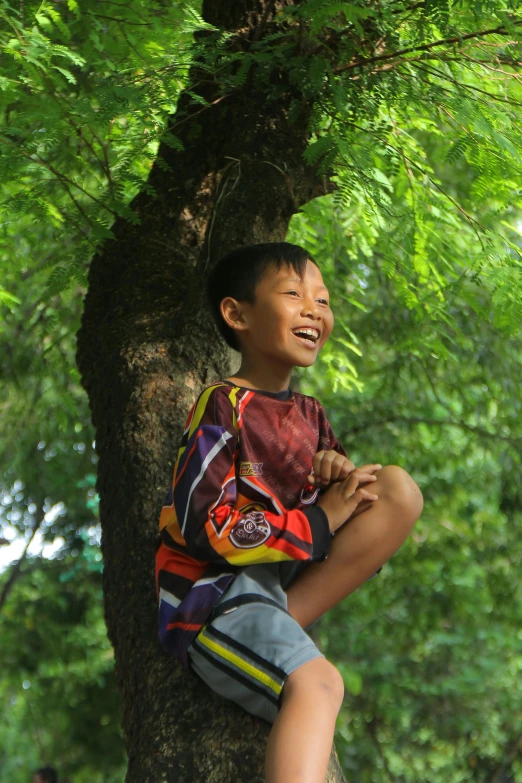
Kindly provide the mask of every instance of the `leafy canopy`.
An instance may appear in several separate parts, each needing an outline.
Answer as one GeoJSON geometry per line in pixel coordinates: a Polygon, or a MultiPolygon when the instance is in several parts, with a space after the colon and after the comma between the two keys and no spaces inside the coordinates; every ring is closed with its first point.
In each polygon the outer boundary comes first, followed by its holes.
{"type": "MultiPolygon", "coordinates": [[[[501,2],[340,3],[315,0],[286,5],[271,19],[262,19],[251,40],[203,22],[198,3],[146,2],[23,2],[20,6],[0,0],[0,36],[4,65],[0,82],[0,152],[2,226],[6,249],[2,257],[4,314],[22,305],[17,274],[38,274],[38,294],[44,301],[85,283],[89,260],[98,244],[111,235],[110,227],[116,216],[138,223],[130,199],[142,187],[152,164],[165,165],[157,154],[159,141],[180,148],[175,128],[185,119],[175,111],[181,93],[202,112],[209,109],[209,82],[214,102],[254,86],[271,98],[287,97],[290,123],[300,123],[304,101],[310,105],[308,161],[336,184],[335,204],[346,214],[358,216],[357,231],[367,258],[378,256],[412,318],[434,326],[411,350],[443,352],[438,330],[456,328],[449,306],[466,278],[491,280],[492,318],[506,332],[516,330],[521,314],[518,210],[520,199],[520,109],[522,98],[519,76],[521,21],[519,4],[507,10],[501,2]]],[[[350,334],[336,349],[344,358],[344,384],[357,383],[350,358],[355,343],[350,334]]],[[[46,329],[55,331],[52,317],[46,329]]]]}

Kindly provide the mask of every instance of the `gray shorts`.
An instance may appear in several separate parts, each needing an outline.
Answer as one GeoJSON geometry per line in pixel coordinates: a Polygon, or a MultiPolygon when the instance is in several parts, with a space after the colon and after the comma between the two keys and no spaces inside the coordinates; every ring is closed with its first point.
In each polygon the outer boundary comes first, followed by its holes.
{"type": "Polygon", "coordinates": [[[288,612],[286,594],[282,586],[289,586],[302,564],[285,563],[254,565],[243,568],[217,603],[209,619],[188,650],[190,666],[209,687],[222,696],[235,702],[251,713],[272,723],[278,712],[282,689],[287,677],[303,664],[323,656],[307,634],[288,612]]]}

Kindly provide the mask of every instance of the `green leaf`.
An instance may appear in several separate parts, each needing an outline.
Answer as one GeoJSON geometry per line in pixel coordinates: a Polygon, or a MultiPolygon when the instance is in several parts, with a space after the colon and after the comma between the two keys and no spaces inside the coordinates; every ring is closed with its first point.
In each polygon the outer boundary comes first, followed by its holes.
{"type": "Polygon", "coordinates": [[[72,73],[68,70],[58,66],[53,66],[54,70],[56,70],[63,74],[69,82],[73,84],[76,84],[76,79],[72,73]]]}
{"type": "Polygon", "coordinates": [[[6,302],[8,304],[21,304],[21,300],[16,296],[11,293],[0,287],[0,301],[6,302]]]}
{"type": "Polygon", "coordinates": [[[341,337],[334,337],[333,339],[337,342],[343,345],[358,356],[362,356],[362,352],[357,346],[341,337]]]}

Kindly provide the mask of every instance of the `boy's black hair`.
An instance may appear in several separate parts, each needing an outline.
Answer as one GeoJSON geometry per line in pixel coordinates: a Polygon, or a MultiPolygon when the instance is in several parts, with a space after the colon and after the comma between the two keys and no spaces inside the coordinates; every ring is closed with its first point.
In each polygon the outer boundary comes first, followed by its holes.
{"type": "Polygon", "coordinates": [[[306,250],[299,246],[284,242],[280,243],[265,243],[246,246],[235,249],[220,259],[210,272],[207,283],[207,295],[211,310],[219,332],[230,347],[239,350],[239,343],[235,331],[226,324],[220,312],[220,303],[225,297],[229,296],[239,301],[254,302],[256,288],[268,268],[274,266],[279,271],[283,265],[289,265],[301,279],[304,275],[308,259],[317,266],[315,261],[306,250]]]}
{"type": "Polygon", "coordinates": [[[34,774],[39,776],[44,783],[57,783],[58,781],[57,773],[55,769],[48,766],[35,770],[34,774]]]}

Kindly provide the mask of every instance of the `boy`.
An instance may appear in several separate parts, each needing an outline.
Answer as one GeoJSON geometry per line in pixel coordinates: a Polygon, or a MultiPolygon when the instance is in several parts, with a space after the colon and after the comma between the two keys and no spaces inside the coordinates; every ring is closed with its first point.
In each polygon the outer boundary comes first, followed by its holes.
{"type": "Polygon", "coordinates": [[[319,268],[306,251],[289,243],[272,243],[240,248],[219,261],[209,277],[208,296],[217,327],[228,344],[242,354],[238,373],[205,389],[190,413],[177,458],[171,492],[160,518],[161,543],[157,558],[160,638],[165,646],[218,693],[273,723],[267,746],[265,769],[266,783],[324,783],[336,720],[345,689],[340,674],[322,655],[304,630],[377,571],[404,541],[422,511],[422,497],[416,484],[403,469],[372,464],[356,469],[336,439],[318,400],[289,390],[292,368],[311,366],[333,329],[333,315],[319,268]]]}

